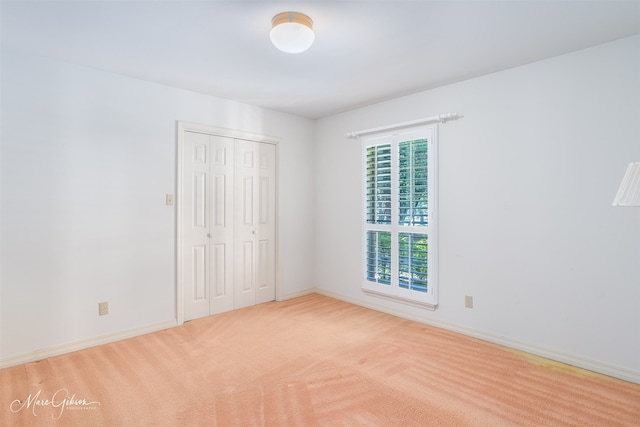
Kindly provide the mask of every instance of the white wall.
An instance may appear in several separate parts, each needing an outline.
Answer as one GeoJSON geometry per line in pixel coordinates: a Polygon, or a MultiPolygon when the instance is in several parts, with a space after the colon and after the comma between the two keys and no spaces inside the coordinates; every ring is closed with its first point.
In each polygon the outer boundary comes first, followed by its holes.
{"type": "Polygon", "coordinates": [[[314,187],[313,121],[224,100],[4,49],[2,53],[1,261],[0,304],[0,360],[36,351],[175,320],[175,208],[165,206],[165,193],[175,193],[176,153],[176,120],[181,120],[272,136],[279,139],[280,277],[284,295],[312,288],[314,223],[313,194],[307,190],[314,187]],[[98,317],[97,303],[109,300],[110,315],[98,317]]]}
{"type": "Polygon", "coordinates": [[[613,208],[611,204],[628,162],[640,161],[640,37],[636,36],[563,56],[400,98],[317,121],[317,161],[316,286],[323,291],[353,301],[530,350],[640,382],[640,208],[613,208]],[[361,290],[361,166],[359,141],[345,139],[344,133],[448,112],[459,112],[466,117],[440,126],[440,306],[434,313],[365,295],[361,290]],[[464,309],[464,295],[474,296],[474,309],[464,309]]]}

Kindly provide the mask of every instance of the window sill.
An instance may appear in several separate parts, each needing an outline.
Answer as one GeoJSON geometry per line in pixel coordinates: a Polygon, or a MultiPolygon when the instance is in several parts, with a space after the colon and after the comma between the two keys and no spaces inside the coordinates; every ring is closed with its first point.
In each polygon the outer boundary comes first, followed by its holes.
{"type": "Polygon", "coordinates": [[[373,296],[382,298],[391,301],[397,302],[432,311],[435,311],[438,305],[436,302],[435,304],[416,300],[403,297],[369,289],[365,288],[361,288],[364,293],[373,296]]]}

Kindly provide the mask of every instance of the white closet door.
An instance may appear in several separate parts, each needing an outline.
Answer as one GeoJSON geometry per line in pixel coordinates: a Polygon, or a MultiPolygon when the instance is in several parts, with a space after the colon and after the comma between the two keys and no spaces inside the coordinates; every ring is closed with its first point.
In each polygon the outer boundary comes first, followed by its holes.
{"type": "Polygon", "coordinates": [[[240,308],[264,302],[275,300],[275,247],[276,184],[275,180],[276,162],[276,154],[275,145],[242,140],[235,140],[235,211],[234,222],[235,308],[240,308]]]}
{"type": "Polygon", "coordinates": [[[256,288],[256,235],[257,231],[256,224],[256,209],[258,202],[256,187],[257,178],[256,174],[258,155],[257,151],[258,143],[244,140],[235,140],[235,153],[234,242],[234,283],[235,293],[234,308],[241,308],[256,304],[255,292],[256,288]]]}
{"type": "Polygon", "coordinates": [[[276,255],[276,146],[272,144],[230,138],[195,132],[185,131],[184,136],[182,186],[181,190],[182,222],[182,277],[184,301],[184,319],[189,320],[269,301],[275,300],[276,255]]]}
{"type": "Polygon", "coordinates": [[[211,167],[211,202],[210,253],[210,307],[209,314],[217,314],[234,309],[234,300],[233,281],[234,277],[233,252],[234,225],[233,221],[234,163],[234,139],[218,136],[210,136],[212,158],[211,167]]]}
{"type": "Polygon", "coordinates": [[[210,209],[209,197],[210,189],[210,152],[209,135],[190,132],[185,132],[184,145],[182,202],[183,212],[183,262],[182,266],[184,290],[185,321],[209,315],[210,308],[209,297],[209,285],[210,263],[209,243],[210,209]]]}
{"type": "Polygon", "coordinates": [[[276,267],[276,225],[276,145],[261,142],[258,146],[258,183],[257,234],[257,266],[256,289],[256,304],[275,300],[276,267]]]}
{"type": "Polygon", "coordinates": [[[182,203],[183,209],[183,270],[185,321],[233,309],[233,175],[234,161],[233,139],[185,131],[183,193],[182,203]]]}

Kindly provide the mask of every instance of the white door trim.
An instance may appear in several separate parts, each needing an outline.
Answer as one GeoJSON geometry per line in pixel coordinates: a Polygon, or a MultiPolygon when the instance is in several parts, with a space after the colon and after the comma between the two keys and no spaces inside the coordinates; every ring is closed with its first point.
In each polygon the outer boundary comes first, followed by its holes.
{"type": "Polygon", "coordinates": [[[194,132],[271,144],[275,145],[276,151],[276,169],[275,173],[276,185],[276,214],[275,218],[276,238],[275,246],[276,300],[280,302],[283,298],[280,285],[279,252],[278,188],[278,177],[279,141],[274,137],[235,130],[216,127],[184,121],[177,121],[176,171],[176,196],[174,201],[176,209],[176,278],[176,323],[181,326],[184,322],[184,284],[182,280],[183,242],[182,225],[183,221],[182,202],[183,197],[181,193],[183,182],[184,136],[187,131],[194,132]]]}

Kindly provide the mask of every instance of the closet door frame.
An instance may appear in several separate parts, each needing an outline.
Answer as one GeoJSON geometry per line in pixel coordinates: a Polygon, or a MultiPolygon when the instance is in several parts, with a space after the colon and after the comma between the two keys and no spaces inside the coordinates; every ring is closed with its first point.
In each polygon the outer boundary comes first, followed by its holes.
{"type": "Polygon", "coordinates": [[[269,136],[241,131],[216,127],[183,121],[177,121],[176,170],[176,181],[174,207],[175,205],[175,217],[176,243],[175,250],[176,316],[177,324],[181,326],[184,322],[184,289],[182,265],[183,259],[183,233],[182,229],[183,219],[182,205],[183,199],[182,193],[184,174],[183,162],[185,157],[184,146],[185,132],[193,132],[263,143],[273,144],[275,148],[276,165],[275,170],[276,189],[275,200],[275,279],[275,293],[276,301],[282,301],[282,293],[280,284],[279,265],[279,237],[278,202],[278,171],[279,145],[277,139],[269,136]]]}

